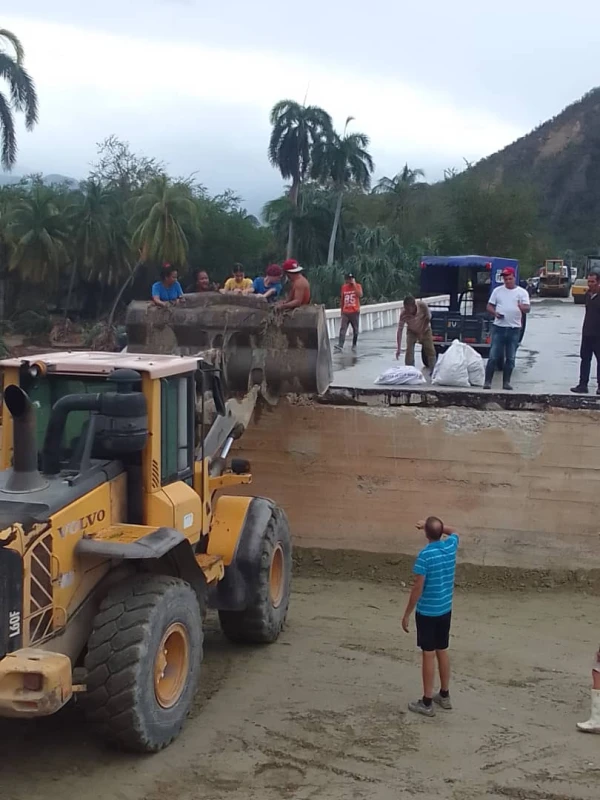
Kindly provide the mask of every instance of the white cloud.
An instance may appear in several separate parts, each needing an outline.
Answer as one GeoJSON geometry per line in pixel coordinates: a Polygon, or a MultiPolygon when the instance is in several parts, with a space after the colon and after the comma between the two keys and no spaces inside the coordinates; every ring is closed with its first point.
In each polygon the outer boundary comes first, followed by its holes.
{"type": "Polygon", "coordinates": [[[18,34],[26,48],[26,65],[37,83],[40,100],[40,124],[33,134],[21,134],[21,163],[49,172],[69,170],[82,175],[94,154],[96,142],[112,132],[131,141],[133,146],[167,161],[178,174],[200,169],[199,179],[216,188],[232,185],[274,184],[265,155],[269,132],[268,113],[275,101],[287,97],[302,100],[309,86],[308,101],[326,107],[340,127],[349,114],[355,117],[354,127],[370,135],[378,174],[398,171],[405,162],[424,167],[435,164],[462,165],[462,158],[477,159],[509,143],[524,131],[478,108],[458,108],[448,96],[409,83],[396,76],[362,75],[360,69],[338,68],[293,54],[234,49],[147,39],[9,16],[2,24],[18,34]],[[234,176],[226,165],[230,154],[237,170],[234,176]]]}

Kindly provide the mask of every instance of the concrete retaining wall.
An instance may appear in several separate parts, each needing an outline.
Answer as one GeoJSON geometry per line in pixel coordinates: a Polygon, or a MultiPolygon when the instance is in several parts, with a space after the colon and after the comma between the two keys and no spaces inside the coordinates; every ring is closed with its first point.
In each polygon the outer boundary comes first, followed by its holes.
{"type": "Polygon", "coordinates": [[[273,411],[265,410],[237,444],[237,453],[251,461],[255,478],[248,492],[272,497],[286,509],[297,546],[352,549],[380,553],[415,554],[422,544],[422,535],[415,532],[414,521],[433,513],[454,524],[462,534],[461,558],[463,562],[487,566],[541,569],[600,568],[600,411],[550,409],[540,411],[479,410],[464,408],[385,407],[377,404],[355,408],[286,399],[273,411]]]}

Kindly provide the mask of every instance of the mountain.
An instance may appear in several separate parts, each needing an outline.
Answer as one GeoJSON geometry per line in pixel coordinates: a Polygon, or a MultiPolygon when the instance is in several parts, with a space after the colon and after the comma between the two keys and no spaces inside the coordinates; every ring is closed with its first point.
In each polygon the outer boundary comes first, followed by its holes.
{"type": "MultiPolygon", "coordinates": [[[[59,174],[50,174],[46,175],[42,174],[42,180],[45,185],[53,185],[66,183],[72,188],[76,188],[78,185],[78,181],[70,177],[59,174]]],[[[22,180],[28,180],[30,176],[18,176],[6,173],[0,173],[0,186],[12,185],[17,184],[22,180]]]]}
{"type": "Polygon", "coordinates": [[[530,183],[538,194],[541,222],[552,236],[559,248],[594,252],[600,243],[600,88],[595,88],[556,116],[502,150],[482,160],[472,167],[472,174],[486,181],[508,183],[530,183]]]}

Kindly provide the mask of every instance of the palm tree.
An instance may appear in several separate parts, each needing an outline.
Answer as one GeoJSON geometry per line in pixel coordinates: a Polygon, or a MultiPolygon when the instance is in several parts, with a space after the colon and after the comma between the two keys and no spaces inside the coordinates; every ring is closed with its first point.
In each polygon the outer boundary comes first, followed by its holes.
{"type": "Polygon", "coordinates": [[[7,30],[0,28],[0,78],[4,79],[8,85],[9,98],[0,91],[0,163],[5,170],[10,171],[16,162],[17,152],[17,145],[14,112],[22,112],[25,117],[25,125],[27,130],[32,130],[38,119],[38,107],[36,90],[33,81],[23,66],[24,56],[24,50],[20,41],[14,34],[7,30]]]}
{"type": "Polygon", "coordinates": [[[348,125],[354,118],[348,117],[341,137],[334,133],[333,137],[327,141],[318,143],[315,148],[313,171],[314,177],[331,182],[337,197],[335,212],[328,249],[327,265],[331,266],[334,261],[335,248],[340,221],[344,194],[351,185],[363,190],[370,189],[371,175],[374,169],[374,162],[367,149],[370,142],[368,136],[362,133],[347,133],[348,125]]]}
{"type": "Polygon", "coordinates": [[[32,282],[53,281],[57,279],[61,268],[67,263],[69,257],[67,247],[68,237],[68,226],[66,216],[58,204],[56,191],[40,183],[35,183],[30,190],[21,197],[8,214],[6,229],[13,248],[10,269],[19,271],[21,278],[32,282]]]}
{"type": "Polygon", "coordinates": [[[150,180],[137,197],[133,199],[131,223],[133,227],[132,243],[139,252],[142,261],[150,260],[162,263],[167,262],[180,266],[186,264],[189,247],[188,238],[185,232],[186,227],[193,226],[196,221],[197,209],[189,187],[186,183],[173,183],[165,175],[150,180]]]}
{"type": "MultiPolygon", "coordinates": [[[[269,159],[272,165],[278,168],[284,180],[291,180],[289,195],[292,206],[297,208],[300,187],[309,172],[315,146],[333,137],[332,123],[329,114],[319,107],[302,105],[292,100],[282,100],[273,107],[270,116],[272,128],[268,151],[269,159]]],[[[293,221],[291,218],[288,227],[287,258],[292,257],[294,241],[293,221]]]]}
{"type": "Polygon", "coordinates": [[[425,177],[425,173],[421,168],[414,169],[410,168],[406,163],[401,172],[396,174],[392,179],[385,176],[379,180],[374,190],[375,193],[390,194],[403,194],[407,187],[414,187],[418,182],[418,178],[425,177]]]}
{"type": "MultiPolygon", "coordinates": [[[[329,190],[309,180],[304,186],[298,207],[292,205],[288,196],[283,196],[267,203],[263,208],[262,215],[264,221],[271,231],[281,252],[285,249],[290,222],[294,227],[296,241],[295,256],[302,263],[309,266],[314,266],[325,263],[329,241],[335,213],[333,193],[329,190]]],[[[342,226],[342,236],[344,231],[342,226]]]]}
{"type": "Polygon", "coordinates": [[[419,213],[417,206],[418,201],[422,198],[422,189],[427,185],[418,179],[425,176],[422,169],[411,169],[406,163],[404,169],[392,178],[384,177],[380,180],[373,191],[383,197],[385,202],[382,221],[399,234],[404,242],[411,241],[418,237],[415,228],[419,213]]]}
{"type": "Polygon", "coordinates": [[[81,183],[81,190],[66,211],[67,218],[71,231],[73,246],[70,282],[64,311],[65,319],[67,317],[76,276],[78,269],[83,270],[86,279],[101,276],[102,283],[112,284],[111,265],[108,257],[112,235],[111,222],[111,211],[114,199],[113,194],[93,178],[81,183]]]}

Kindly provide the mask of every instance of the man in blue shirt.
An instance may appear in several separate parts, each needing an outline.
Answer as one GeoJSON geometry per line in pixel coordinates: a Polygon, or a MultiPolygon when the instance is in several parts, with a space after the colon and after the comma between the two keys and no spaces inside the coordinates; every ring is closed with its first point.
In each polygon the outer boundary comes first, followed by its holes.
{"type": "Polygon", "coordinates": [[[453,528],[447,526],[437,517],[431,516],[416,525],[419,530],[424,530],[428,544],[418,555],[414,567],[415,580],[402,622],[403,631],[409,633],[409,618],[416,606],[417,645],[422,649],[422,664],[423,696],[417,701],[409,704],[409,711],[427,716],[435,716],[434,703],[446,710],[452,709],[449,692],[450,666],[448,652],[457,550],[459,539],[453,528]],[[433,696],[436,658],[439,671],[441,686],[440,692],[433,696]]]}
{"type": "Polygon", "coordinates": [[[251,292],[263,297],[270,303],[275,302],[281,293],[282,287],[283,270],[280,266],[276,264],[269,265],[265,272],[265,276],[260,276],[254,279],[251,292]]]}
{"type": "Polygon", "coordinates": [[[182,288],[178,280],[178,270],[168,264],[163,267],[161,280],[154,283],[151,290],[152,301],[155,305],[165,307],[172,303],[179,304],[184,302],[182,288]]]}

